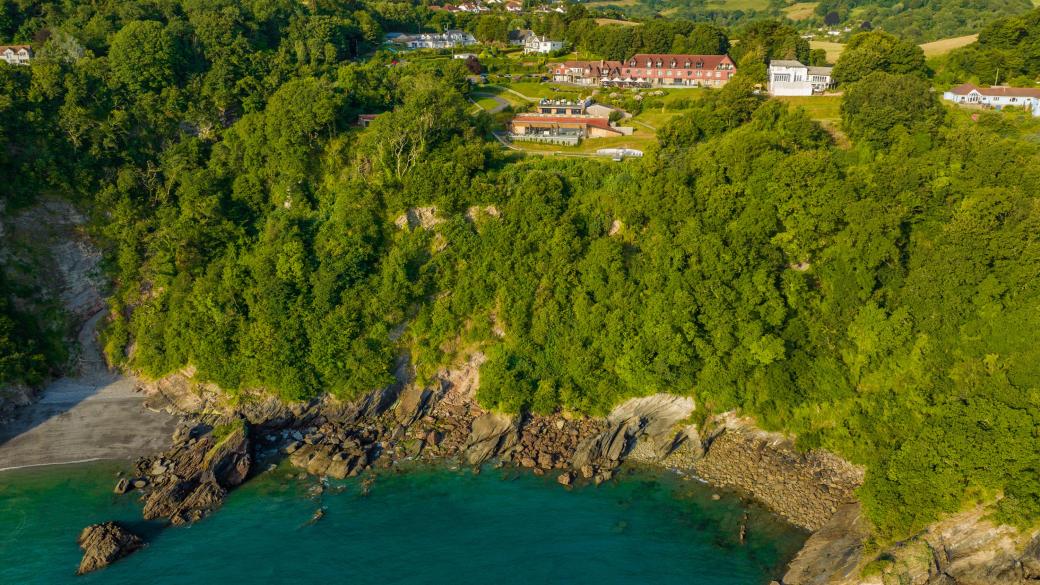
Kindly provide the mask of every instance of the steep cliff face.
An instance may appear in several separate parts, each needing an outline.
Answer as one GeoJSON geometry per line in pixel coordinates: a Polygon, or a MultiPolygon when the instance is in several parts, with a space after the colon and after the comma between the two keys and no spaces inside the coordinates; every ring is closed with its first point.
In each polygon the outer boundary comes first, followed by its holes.
{"type": "Polygon", "coordinates": [[[863,543],[867,533],[856,503],[837,513],[830,523],[812,536],[791,564],[783,579],[783,585],[1024,585],[1040,583],[1040,531],[1022,533],[1008,526],[997,525],[986,519],[987,511],[981,507],[949,517],[905,541],[871,554],[865,554],[863,543]]]}
{"type": "MultiPolygon", "coordinates": [[[[66,344],[70,349],[69,373],[80,374],[97,366],[92,361],[92,353],[80,351],[77,338],[85,324],[104,307],[104,279],[100,271],[101,253],[85,233],[86,218],[69,202],[56,198],[44,198],[32,206],[6,214],[0,207],[0,268],[6,281],[15,289],[32,292],[12,299],[17,310],[37,316],[44,328],[66,332],[66,344]]],[[[21,384],[0,388],[0,421],[16,407],[27,405],[35,396],[35,389],[21,384]]]]}

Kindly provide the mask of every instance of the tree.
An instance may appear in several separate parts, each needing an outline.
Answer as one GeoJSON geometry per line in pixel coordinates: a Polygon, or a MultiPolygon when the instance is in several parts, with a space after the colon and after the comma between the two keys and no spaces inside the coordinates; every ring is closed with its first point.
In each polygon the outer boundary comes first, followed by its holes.
{"type": "Polygon", "coordinates": [[[161,23],[154,21],[132,21],[117,32],[112,40],[108,58],[114,79],[118,84],[134,93],[158,90],[175,82],[174,74],[177,61],[173,40],[161,23]]]}
{"type": "Polygon", "coordinates": [[[945,110],[927,81],[915,75],[898,75],[882,72],[874,72],[848,88],[841,106],[843,126],[850,137],[880,147],[888,145],[892,141],[891,131],[898,126],[913,132],[934,132],[943,119],[945,110]]]}
{"type": "Polygon", "coordinates": [[[824,17],[824,24],[829,26],[833,26],[838,25],[841,21],[841,17],[837,11],[829,11],[824,17]]]}
{"type": "Polygon", "coordinates": [[[835,81],[840,84],[850,84],[858,81],[875,71],[880,71],[897,74],[913,74],[922,77],[928,75],[923,51],[919,46],[882,31],[855,34],[846,46],[834,67],[833,76],[835,81]]]}
{"type": "Polygon", "coordinates": [[[712,23],[698,23],[690,33],[687,42],[686,51],[691,54],[714,55],[728,54],[729,50],[729,40],[725,30],[721,27],[712,23]]]}

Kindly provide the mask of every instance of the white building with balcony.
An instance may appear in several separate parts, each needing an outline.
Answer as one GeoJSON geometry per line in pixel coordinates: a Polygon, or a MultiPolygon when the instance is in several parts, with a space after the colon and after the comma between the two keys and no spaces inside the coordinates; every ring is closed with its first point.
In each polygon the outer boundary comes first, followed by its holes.
{"type": "Polygon", "coordinates": [[[770,62],[768,72],[768,89],[771,96],[808,96],[823,93],[834,87],[831,67],[808,66],[793,60],[775,60],[770,62]]]}

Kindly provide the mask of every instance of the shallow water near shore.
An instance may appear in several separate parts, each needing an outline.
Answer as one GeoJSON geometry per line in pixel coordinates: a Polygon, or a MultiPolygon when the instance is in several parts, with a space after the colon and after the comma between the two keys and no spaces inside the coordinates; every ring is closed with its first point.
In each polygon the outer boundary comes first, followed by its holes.
{"type": "Polygon", "coordinates": [[[315,494],[315,479],[298,480],[285,468],[262,474],[231,494],[220,511],[192,527],[164,529],[141,520],[137,497],[113,495],[114,474],[126,464],[95,463],[0,472],[0,583],[38,583],[127,584],[325,582],[398,584],[429,583],[638,583],[704,585],[763,585],[776,578],[807,536],[753,505],[748,507],[729,494],[714,502],[712,488],[659,471],[629,472],[616,482],[567,490],[556,484],[554,475],[542,477],[514,470],[486,469],[482,474],[431,467],[378,475],[366,496],[358,480],[330,483],[322,495],[315,494]],[[75,537],[86,524],[117,519],[146,537],[150,546],[104,570],[82,577],[73,577],[81,555],[75,537]],[[746,543],[739,543],[740,524],[747,521],[746,543]],[[325,508],[324,518],[311,523],[315,510],[325,508]]]}

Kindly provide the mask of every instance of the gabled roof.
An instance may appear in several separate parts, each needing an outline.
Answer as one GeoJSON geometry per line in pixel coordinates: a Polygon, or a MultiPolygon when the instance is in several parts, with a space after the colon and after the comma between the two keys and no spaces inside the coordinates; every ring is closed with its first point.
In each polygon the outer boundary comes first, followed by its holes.
{"type": "Polygon", "coordinates": [[[683,68],[686,61],[690,61],[691,65],[700,61],[703,69],[714,69],[724,63],[733,64],[728,55],[701,55],[679,54],[636,54],[625,61],[626,64],[634,60],[637,62],[636,66],[644,66],[645,62],[649,60],[656,64],[659,59],[662,63],[662,67],[669,67],[672,60],[676,61],[676,67],[683,68]]]}
{"type": "Polygon", "coordinates": [[[1004,86],[997,86],[986,88],[980,88],[970,83],[967,83],[951,88],[950,92],[956,95],[966,95],[976,90],[980,95],[991,97],[1027,97],[1040,98],[1040,88],[1020,88],[1004,86]]]}
{"type": "Polygon", "coordinates": [[[617,70],[622,67],[622,63],[618,61],[601,60],[599,61],[567,61],[555,64],[554,70],[578,68],[585,70],[589,75],[598,76],[609,75],[611,71],[617,70]]]}
{"type": "Polygon", "coordinates": [[[833,67],[815,66],[808,66],[808,73],[811,75],[821,75],[830,76],[832,73],[833,67]]]}

